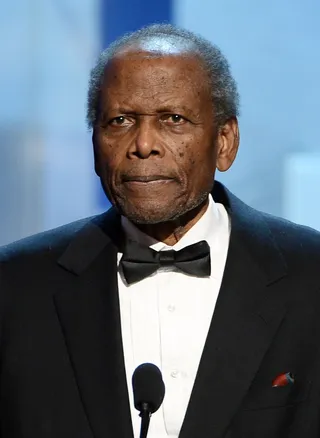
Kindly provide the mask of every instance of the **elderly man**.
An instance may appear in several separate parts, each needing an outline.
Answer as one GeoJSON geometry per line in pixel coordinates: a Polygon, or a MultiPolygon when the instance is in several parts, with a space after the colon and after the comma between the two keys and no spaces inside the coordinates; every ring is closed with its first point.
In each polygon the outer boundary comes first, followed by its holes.
{"type": "Polygon", "coordinates": [[[166,387],[165,401],[151,420],[149,437],[274,438],[315,438],[320,436],[319,364],[320,326],[320,235],[315,231],[254,210],[243,203],[214,180],[216,168],[224,172],[233,164],[238,148],[238,93],[226,60],[217,47],[189,32],[166,25],[154,25],[122,38],[103,52],[91,74],[88,104],[88,121],[92,128],[96,172],[113,206],[108,212],[7,246],[0,251],[1,269],[1,365],[0,410],[1,438],[130,438],[139,436],[139,417],[133,406],[131,379],[134,369],[143,362],[152,362],[161,369],[166,387]]]}

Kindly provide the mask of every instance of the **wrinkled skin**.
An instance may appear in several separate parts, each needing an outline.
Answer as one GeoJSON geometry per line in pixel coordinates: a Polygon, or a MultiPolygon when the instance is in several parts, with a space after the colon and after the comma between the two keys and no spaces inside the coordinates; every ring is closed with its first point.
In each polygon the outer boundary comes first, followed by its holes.
{"type": "Polygon", "coordinates": [[[140,48],[120,53],[109,62],[106,68],[101,92],[98,119],[94,128],[93,139],[95,155],[95,169],[110,200],[121,212],[140,227],[144,231],[160,240],[173,244],[198,220],[207,208],[208,195],[212,188],[216,167],[223,171],[229,168],[236,154],[238,143],[237,120],[231,119],[222,127],[215,126],[214,113],[207,76],[196,56],[188,52],[160,55],[144,51],[140,48]]]}

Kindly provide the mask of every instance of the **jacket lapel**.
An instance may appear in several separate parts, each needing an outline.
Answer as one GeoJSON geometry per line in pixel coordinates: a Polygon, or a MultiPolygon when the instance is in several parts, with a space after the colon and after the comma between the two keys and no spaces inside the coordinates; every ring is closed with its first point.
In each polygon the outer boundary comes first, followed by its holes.
{"type": "MultiPolygon", "coordinates": [[[[65,278],[60,290],[55,294],[55,303],[74,371],[79,391],[93,436],[100,438],[108,436],[133,437],[127,389],[122,346],[120,317],[118,297],[117,274],[117,249],[98,223],[90,222],[73,241],[59,260],[59,264],[66,270],[65,278]]],[[[100,220],[108,223],[115,234],[120,223],[116,217],[110,218],[110,212],[107,217],[103,216],[100,220]]]]}
{"type": "Polygon", "coordinates": [[[285,300],[279,300],[278,281],[286,274],[285,263],[261,215],[248,207],[216,183],[216,201],[224,203],[229,211],[232,227],[229,250],[222,284],[192,393],[182,429],[179,438],[192,438],[196,436],[209,436],[213,438],[222,438],[233,417],[240,405],[278,328],[285,313],[285,300]],[[259,250],[256,246],[259,241],[259,250]]]}

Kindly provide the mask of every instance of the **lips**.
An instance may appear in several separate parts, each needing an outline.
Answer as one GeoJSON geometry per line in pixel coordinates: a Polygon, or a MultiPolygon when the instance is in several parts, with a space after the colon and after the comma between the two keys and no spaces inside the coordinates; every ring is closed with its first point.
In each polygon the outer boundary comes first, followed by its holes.
{"type": "Polygon", "coordinates": [[[144,176],[138,175],[133,175],[131,176],[127,176],[123,177],[123,182],[128,182],[147,183],[157,181],[165,181],[172,180],[173,178],[168,176],[160,175],[142,175],[144,176]]]}

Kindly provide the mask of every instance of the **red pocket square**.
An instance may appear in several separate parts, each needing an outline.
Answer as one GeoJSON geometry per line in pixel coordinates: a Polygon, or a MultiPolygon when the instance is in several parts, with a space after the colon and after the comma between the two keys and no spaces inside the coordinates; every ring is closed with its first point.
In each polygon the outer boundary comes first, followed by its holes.
{"type": "Polygon", "coordinates": [[[287,372],[279,375],[274,379],[272,383],[272,387],[277,387],[289,385],[294,384],[295,379],[294,378],[293,374],[291,372],[287,372]]]}

